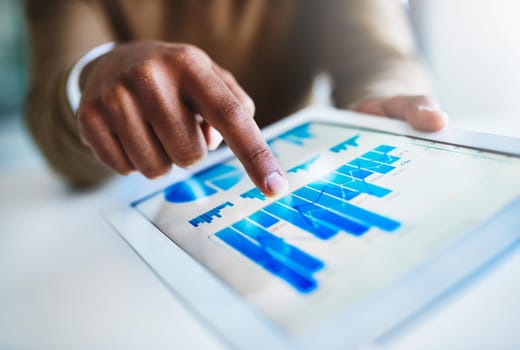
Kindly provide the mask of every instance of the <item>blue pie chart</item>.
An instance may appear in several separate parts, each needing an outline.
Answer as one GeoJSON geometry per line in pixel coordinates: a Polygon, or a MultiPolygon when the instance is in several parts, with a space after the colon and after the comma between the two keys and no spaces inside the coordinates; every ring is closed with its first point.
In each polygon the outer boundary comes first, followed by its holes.
{"type": "Polygon", "coordinates": [[[172,184],[164,190],[164,197],[166,201],[173,203],[182,203],[195,201],[201,198],[208,197],[215,194],[220,191],[226,191],[230,189],[238,183],[243,178],[244,174],[243,170],[228,164],[217,164],[192,176],[186,180],[172,184]]]}

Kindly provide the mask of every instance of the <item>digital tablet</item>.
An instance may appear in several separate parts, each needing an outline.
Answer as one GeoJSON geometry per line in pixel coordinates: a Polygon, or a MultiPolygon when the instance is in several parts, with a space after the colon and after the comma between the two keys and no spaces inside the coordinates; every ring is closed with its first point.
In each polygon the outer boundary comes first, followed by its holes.
{"type": "Polygon", "coordinates": [[[251,182],[239,161],[226,149],[217,152],[204,164],[190,171],[174,170],[168,179],[144,185],[125,185],[132,192],[104,213],[107,219],[176,296],[182,300],[212,329],[233,347],[253,349],[301,348],[306,349],[355,348],[368,342],[405,319],[449,287],[520,238],[520,140],[451,129],[431,134],[419,133],[400,121],[323,108],[309,108],[265,129],[264,136],[288,176],[290,192],[277,198],[266,198],[251,182]]]}

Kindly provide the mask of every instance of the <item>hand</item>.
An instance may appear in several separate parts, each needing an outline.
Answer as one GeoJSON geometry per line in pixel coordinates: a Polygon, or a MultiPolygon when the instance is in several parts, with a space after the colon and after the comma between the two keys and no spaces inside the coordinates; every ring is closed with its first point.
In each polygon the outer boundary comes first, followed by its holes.
{"type": "Polygon", "coordinates": [[[287,191],[287,179],[267,145],[254,119],[254,104],[230,73],[218,66],[202,50],[189,45],[154,42],[137,42],[121,45],[87,66],[81,76],[82,98],[78,112],[78,119],[81,140],[89,147],[100,161],[119,174],[127,174],[136,169],[150,179],[165,174],[175,164],[181,167],[187,167],[203,158],[209,149],[216,148],[223,138],[242,163],[253,182],[268,196],[287,191]]]}
{"type": "Polygon", "coordinates": [[[423,131],[438,131],[447,125],[448,121],[448,117],[430,97],[426,96],[398,96],[393,98],[383,99],[374,99],[362,102],[357,106],[356,111],[369,114],[385,116],[405,120],[414,128],[423,131]]]}

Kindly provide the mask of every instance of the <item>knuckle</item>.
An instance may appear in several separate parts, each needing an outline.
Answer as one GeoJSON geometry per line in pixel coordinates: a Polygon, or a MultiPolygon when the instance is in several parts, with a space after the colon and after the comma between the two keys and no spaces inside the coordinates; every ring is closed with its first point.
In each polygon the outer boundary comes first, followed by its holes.
{"type": "Polygon", "coordinates": [[[87,106],[87,104],[85,104],[79,108],[77,119],[78,119],[78,133],[80,142],[84,145],[90,148],[93,143],[93,134],[95,134],[99,128],[99,125],[102,123],[98,114],[94,112],[91,106],[87,106]]]}
{"type": "Polygon", "coordinates": [[[229,70],[222,68],[220,68],[220,71],[223,77],[227,80],[235,80],[234,76],[232,74],[229,70]]]}
{"type": "Polygon", "coordinates": [[[248,110],[245,106],[234,99],[227,101],[223,101],[216,106],[216,113],[219,119],[227,125],[232,126],[240,125],[252,118],[251,110],[248,110]]]}
{"type": "Polygon", "coordinates": [[[251,152],[247,155],[247,159],[249,163],[263,163],[267,160],[269,159],[271,153],[268,147],[264,145],[260,145],[255,148],[253,148],[251,152]]]}
{"type": "Polygon", "coordinates": [[[243,105],[245,110],[246,110],[249,115],[254,116],[254,115],[256,111],[256,107],[254,102],[252,98],[248,96],[247,97],[244,101],[243,105]]]}
{"type": "Polygon", "coordinates": [[[177,155],[175,162],[177,165],[183,168],[189,167],[193,165],[197,162],[204,158],[206,154],[205,150],[201,147],[193,147],[195,148],[190,148],[190,152],[182,152],[178,154],[177,155]]]}
{"type": "Polygon", "coordinates": [[[117,83],[117,84],[102,94],[100,99],[102,104],[106,107],[113,111],[117,111],[120,105],[126,97],[126,89],[122,83],[117,83]]]}
{"type": "Polygon", "coordinates": [[[431,99],[428,97],[424,95],[415,95],[417,96],[412,96],[410,99],[411,104],[414,105],[430,104],[431,103],[431,99]]]}
{"type": "Polygon", "coordinates": [[[158,70],[160,70],[161,62],[157,57],[149,57],[149,58],[140,63],[131,69],[128,73],[125,79],[125,83],[129,85],[146,86],[151,84],[156,79],[154,79],[157,75],[158,70]]]}
{"type": "Polygon", "coordinates": [[[78,120],[80,124],[85,123],[89,123],[93,121],[93,120],[97,118],[95,103],[94,103],[90,101],[82,101],[79,107],[77,115],[78,120]]]}
{"type": "Polygon", "coordinates": [[[183,44],[179,48],[176,54],[176,58],[179,62],[183,63],[200,62],[207,61],[209,58],[207,54],[201,49],[193,45],[183,44]]]}

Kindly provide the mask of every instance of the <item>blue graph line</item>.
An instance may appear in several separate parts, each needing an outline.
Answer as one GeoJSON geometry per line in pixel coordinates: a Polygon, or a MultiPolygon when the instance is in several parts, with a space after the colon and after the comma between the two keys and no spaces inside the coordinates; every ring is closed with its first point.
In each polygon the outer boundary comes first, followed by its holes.
{"type": "Polygon", "coordinates": [[[309,201],[324,207],[346,217],[348,217],[368,227],[374,226],[388,232],[395,231],[401,224],[397,221],[386,217],[352,204],[348,202],[320,192],[304,187],[294,192],[294,194],[309,201]]]}
{"type": "Polygon", "coordinates": [[[301,229],[321,239],[326,240],[332,238],[338,233],[337,229],[328,226],[318,221],[314,221],[307,217],[297,210],[285,206],[277,202],[275,202],[264,208],[264,210],[272,215],[301,229]]]}
{"type": "Polygon", "coordinates": [[[337,169],[336,168],[336,172],[353,177],[360,180],[364,180],[367,177],[373,174],[373,172],[363,169],[347,165],[343,165],[337,169]]]}
{"type": "Polygon", "coordinates": [[[366,159],[361,158],[357,158],[348,163],[348,164],[358,168],[382,174],[386,174],[395,169],[395,167],[393,166],[388,165],[376,162],[366,159]]]}
{"type": "Polygon", "coordinates": [[[361,192],[354,191],[345,187],[345,186],[335,184],[321,180],[317,180],[304,187],[309,187],[323,193],[331,195],[340,199],[346,200],[350,200],[358,196],[361,192]]]}
{"type": "Polygon", "coordinates": [[[305,189],[301,189],[295,192],[296,195],[303,195],[302,197],[291,195],[282,198],[279,202],[298,211],[302,216],[307,218],[313,222],[318,222],[323,225],[332,228],[335,232],[344,231],[357,236],[361,235],[367,231],[369,227],[361,224],[323,206],[315,204],[322,202],[322,193],[315,192],[318,194],[317,198],[308,198],[304,192],[305,189]]]}
{"type": "Polygon", "coordinates": [[[385,153],[373,152],[368,152],[364,154],[363,153],[362,157],[368,159],[378,162],[388,164],[392,164],[396,162],[396,161],[400,159],[399,157],[392,156],[385,153]]]}
{"type": "Polygon", "coordinates": [[[368,194],[374,196],[379,197],[383,197],[387,195],[393,191],[373,184],[345,175],[334,172],[325,176],[324,179],[336,185],[343,186],[355,191],[368,194]]]}

